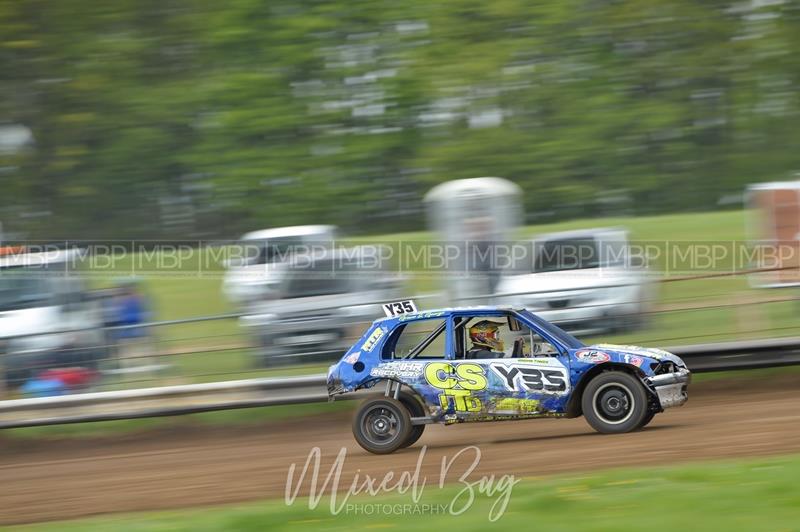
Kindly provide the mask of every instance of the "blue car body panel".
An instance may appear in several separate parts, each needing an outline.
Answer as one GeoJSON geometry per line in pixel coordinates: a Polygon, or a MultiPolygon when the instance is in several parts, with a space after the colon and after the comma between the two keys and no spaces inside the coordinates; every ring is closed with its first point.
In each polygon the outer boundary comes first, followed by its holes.
{"type": "Polygon", "coordinates": [[[444,423],[535,417],[559,417],[568,415],[570,402],[585,376],[598,366],[614,364],[626,366],[641,377],[645,383],[663,363],[668,362],[679,368],[685,368],[683,361],[678,357],[660,349],[604,344],[586,346],[567,333],[526,310],[494,307],[423,311],[376,320],[338,363],[331,366],[328,375],[328,390],[331,397],[369,387],[387,379],[401,383],[414,391],[422,399],[430,419],[444,423]],[[454,317],[496,317],[501,314],[512,316],[556,348],[557,354],[522,358],[472,359],[455,360],[454,317]],[[445,351],[442,359],[386,359],[382,357],[383,349],[398,327],[412,320],[444,319],[446,324],[445,351]]]}

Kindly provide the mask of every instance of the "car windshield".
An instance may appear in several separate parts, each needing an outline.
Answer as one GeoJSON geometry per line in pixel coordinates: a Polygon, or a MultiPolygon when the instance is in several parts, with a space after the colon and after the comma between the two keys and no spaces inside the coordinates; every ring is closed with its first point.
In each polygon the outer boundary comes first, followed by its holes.
{"type": "Polygon", "coordinates": [[[565,346],[571,349],[577,349],[585,346],[584,344],[576,338],[562,329],[526,310],[522,314],[539,328],[565,346]]]}
{"type": "Polygon", "coordinates": [[[18,310],[38,306],[49,300],[51,296],[46,279],[19,275],[20,272],[14,272],[15,274],[5,271],[0,271],[0,311],[18,310]]]}
{"type": "Polygon", "coordinates": [[[535,243],[536,253],[534,263],[533,272],[539,272],[562,271],[593,268],[597,268],[601,266],[600,252],[597,240],[590,236],[585,237],[571,238],[544,241],[535,243]]]}
{"type": "Polygon", "coordinates": [[[293,250],[302,244],[302,238],[298,237],[284,237],[280,238],[272,238],[268,240],[259,242],[260,247],[259,254],[254,264],[270,264],[286,260],[293,250]]]}
{"type": "Polygon", "coordinates": [[[333,260],[316,260],[312,264],[293,268],[286,282],[284,296],[288,298],[297,298],[332,295],[348,293],[353,289],[351,279],[346,269],[337,269],[333,260]]]}

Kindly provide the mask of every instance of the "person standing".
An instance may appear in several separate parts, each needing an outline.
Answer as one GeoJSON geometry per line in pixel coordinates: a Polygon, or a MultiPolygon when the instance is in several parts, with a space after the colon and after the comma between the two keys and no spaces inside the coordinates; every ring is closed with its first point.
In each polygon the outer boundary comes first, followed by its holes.
{"type": "Polygon", "coordinates": [[[140,290],[137,282],[132,281],[125,284],[116,299],[116,314],[115,325],[119,327],[116,335],[118,342],[120,365],[125,368],[143,364],[145,359],[149,354],[148,330],[144,327],[137,327],[149,321],[149,312],[145,296],[140,290]]]}

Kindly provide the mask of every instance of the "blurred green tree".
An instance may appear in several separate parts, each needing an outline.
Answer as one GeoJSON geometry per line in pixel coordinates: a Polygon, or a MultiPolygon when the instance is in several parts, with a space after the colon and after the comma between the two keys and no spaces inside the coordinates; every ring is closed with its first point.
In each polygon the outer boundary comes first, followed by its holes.
{"type": "Polygon", "coordinates": [[[419,199],[430,186],[448,179],[496,174],[521,184],[530,221],[609,214],[713,209],[722,196],[739,193],[748,182],[787,178],[797,169],[800,56],[800,9],[795,3],[656,0],[645,4],[628,1],[578,0],[538,3],[516,0],[431,2],[240,0],[218,3],[183,0],[125,0],[88,6],[76,0],[0,0],[0,216],[8,229],[43,238],[228,237],[254,228],[297,223],[332,222],[356,232],[418,229],[424,225],[419,199]],[[32,131],[32,141],[12,149],[2,143],[3,127],[22,126],[32,131]]]}

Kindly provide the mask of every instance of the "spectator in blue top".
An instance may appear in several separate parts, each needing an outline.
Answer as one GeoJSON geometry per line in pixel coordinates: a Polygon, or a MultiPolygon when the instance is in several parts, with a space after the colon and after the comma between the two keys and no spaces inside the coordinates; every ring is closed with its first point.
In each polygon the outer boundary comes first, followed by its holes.
{"type": "Polygon", "coordinates": [[[115,307],[116,313],[115,324],[123,328],[117,329],[120,363],[124,367],[141,366],[145,364],[150,353],[149,332],[147,328],[135,326],[146,323],[150,320],[148,306],[144,294],[139,290],[138,283],[131,281],[124,285],[120,294],[116,299],[115,307]]]}

